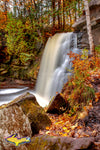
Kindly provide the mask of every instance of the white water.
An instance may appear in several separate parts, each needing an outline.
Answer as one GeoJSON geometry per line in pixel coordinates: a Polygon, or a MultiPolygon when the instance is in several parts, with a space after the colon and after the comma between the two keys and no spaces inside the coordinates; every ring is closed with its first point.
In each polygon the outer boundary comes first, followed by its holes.
{"type": "Polygon", "coordinates": [[[68,77],[72,74],[67,70],[70,70],[72,65],[70,62],[69,56],[66,54],[72,51],[76,53],[79,53],[79,51],[77,48],[77,34],[73,33],[69,32],[71,33],[62,33],[56,34],[52,37],[49,38],[45,47],[44,52],[41,63],[40,68],[40,69],[36,86],[36,91],[31,91],[26,88],[16,89],[18,88],[12,89],[1,89],[0,92],[0,105],[7,103],[11,101],[25,92],[29,92],[35,95],[39,104],[44,107],[44,106],[48,105],[48,104],[52,97],[56,95],[56,92],[60,92],[65,82],[66,83],[68,79],[68,77]]]}
{"type": "Polygon", "coordinates": [[[45,47],[44,52],[41,63],[40,68],[40,69],[36,86],[36,95],[38,94],[41,99],[39,100],[38,101],[41,106],[48,105],[48,104],[52,97],[56,95],[56,92],[61,92],[61,90],[65,82],[66,83],[68,79],[68,77],[72,74],[67,70],[70,70],[72,65],[70,61],[69,55],[66,54],[72,51],[76,53],[78,53],[77,44],[77,34],[69,32],[70,33],[62,33],[56,34],[52,37],[49,38],[45,47]],[[43,99],[45,103],[43,104],[43,99]]]}
{"type": "Polygon", "coordinates": [[[18,88],[10,88],[6,89],[8,88],[4,89],[0,89],[0,105],[9,103],[10,102],[16,98],[24,93],[30,91],[28,89],[30,88],[26,87],[20,87],[18,88]]]}
{"type": "Polygon", "coordinates": [[[15,89],[17,88],[5,89],[0,89],[0,95],[2,95],[2,96],[6,94],[15,94],[19,92],[24,91],[28,89],[28,87],[23,87],[25,88],[21,88],[17,89],[19,88],[15,89]]]}

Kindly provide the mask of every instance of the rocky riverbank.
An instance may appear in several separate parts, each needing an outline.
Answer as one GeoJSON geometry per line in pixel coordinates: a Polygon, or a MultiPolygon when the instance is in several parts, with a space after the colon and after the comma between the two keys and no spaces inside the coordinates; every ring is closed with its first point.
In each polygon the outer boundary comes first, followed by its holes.
{"type": "Polygon", "coordinates": [[[25,94],[20,96],[13,101],[6,105],[3,105],[0,109],[0,119],[1,117],[0,126],[0,150],[53,150],[82,150],[80,149],[87,150],[99,150],[100,148],[100,99],[99,101],[94,103],[93,106],[88,112],[87,116],[83,119],[77,119],[73,122],[71,116],[69,121],[67,120],[68,118],[62,114],[62,115],[47,114],[44,110],[38,103],[34,95],[27,93],[25,94]],[[13,144],[9,143],[4,138],[12,135],[17,133],[19,138],[27,136],[31,138],[31,142],[27,144],[22,144],[17,147],[13,144]],[[64,131],[66,127],[66,137],[64,133],[64,131]],[[65,123],[64,121],[65,118],[65,123]]]}

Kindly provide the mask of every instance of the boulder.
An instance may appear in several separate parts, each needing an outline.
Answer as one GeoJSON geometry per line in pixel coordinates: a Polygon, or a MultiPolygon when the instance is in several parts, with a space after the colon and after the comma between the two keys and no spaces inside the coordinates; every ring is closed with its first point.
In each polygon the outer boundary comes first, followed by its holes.
{"type": "Polygon", "coordinates": [[[69,107],[68,101],[67,103],[65,100],[61,95],[62,94],[57,94],[55,97],[50,103],[47,109],[47,113],[56,114],[60,114],[66,111],[69,107]]]}
{"type": "MultiPolygon", "coordinates": [[[[9,142],[5,141],[5,137],[11,136],[12,134],[16,134],[17,132],[18,136],[19,137],[23,137],[27,136],[31,137],[32,135],[31,127],[27,116],[23,113],[22,108],[16,104],[15,104],[11,105],[11,106],[0,109],[0,150],[12,150],[10,149],[18,150],[14,144],[8,143],[9,142]]],[[[24,148],[26,150],[25,145],[21,145],[19,146],[20,150],[22,150],[24,148]]]]}
{"type": "Polygon", "coordinates": [[[14,107],[16,104],[19,109],[20,107],[24,115],[28,118],[30,126],[31,126],[32,134],[33,135],[40,132],[38,131],[46,128],[45,127],[50,125],[51,123],[50,119],[49,118],[42,107],[40,106],[39,105],[34,95],[31,94],[27,92],[27,93],[24,94],[20,96],[14,100],[10,103],[6,105],[2,106],[2,108],[7,107],[4,109],[9,109],[9,106],[11,109],[13,105],[14,107]]]}
{"type": "Polygon", "coordinates": [[[50,125],[51,123],[50,119],[48,117],[44,111],[42,107],[41,108],[36,100],[35,96],[29,93],[25,93],[17,98],[11,102],[7,104],[0,107],[0,150],[24,150],[22,149],[27,150],[26,144],[23,144],[17,147],[13,144],[9,143],[5,141],[5,137],[12,136],[10,135],[18,133],[18,137],[26,137],[26,136],[30,137],[36,133],[38,133],[40,129],[45,129],[45,127],[50,125]]]}
{"type": "Polygon", "coordinates": [[[31,142],[28,146],[28,149],[31,150],[83,150],[81,149],[85,150],[89,150],[89,148],[91,148],[94,141],[94,138],[92,137],[79,138],[63,137],[56,137],[44,135],[39,135],[36,137],[32,138],[31,142]]]}
{"type": "Polygon", "coordinates": [[[31,93],[27,93],[22,95],[18,98],[17,97],[17,101],[15,99],[14,103],[16,101],[16,102],[22,109],[24,113],[28,118],[31,126],[32,131],[32,135],[39,133],[40,128],[42,130],[46,128],[46,126],[50,126],[51,122],[49,118],[42,107],[39,105],[34,95],[30,94],[31,93]]]}
{"type": "Polygon", "coordinates": [[[31,95],[28,91],[27,93],[25,93],[15,99],[10,103],[9,102],[8,106],[16,103],[17,104],[22,106],[24,103],[29,102],[30,105],[30,103],[34,103],[34,104],[39,106],[38,102],[37,102],[36,98],[32,93],[31,95]]]}

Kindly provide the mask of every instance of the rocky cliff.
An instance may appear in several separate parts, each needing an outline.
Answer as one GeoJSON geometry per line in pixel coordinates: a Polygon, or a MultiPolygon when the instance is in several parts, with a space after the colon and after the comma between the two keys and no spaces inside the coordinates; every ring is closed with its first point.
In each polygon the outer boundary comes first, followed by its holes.
{"type": "MultiPolygon", "coordinates": [[[[90,12],[91,24],[93,36],[94,41],[95,45],[95,46],[100,45],[100,0],[91,0],[91,2],[89,4],[90,12]]],[[[87,34],[86,19],[85,14],[83,14],[83,16],[76,21],[73,25],[74,31],[77,32],[78,32],[78,40],[79,38],[78,42],[80,46],[81,43],[81,49],[86,48],[90,49],[89,48],[88,36],[87,34]]]]}

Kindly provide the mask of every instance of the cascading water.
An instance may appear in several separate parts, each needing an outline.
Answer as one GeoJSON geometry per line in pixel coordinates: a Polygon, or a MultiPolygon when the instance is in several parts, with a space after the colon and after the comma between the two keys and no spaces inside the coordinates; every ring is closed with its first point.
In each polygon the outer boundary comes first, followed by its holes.
{"type": "Polygon", "coordinates": [[[0,89],[0,105],[7,103],[8,103],[25,92],[27,92],[27,91],[35,95],[39,104],[44,107],[44,106],[48,105],[48,104],[52,97],[56,95],[56,92],[60,92],[65,82],[66,83],[68,79],[68,76],[72,75],[71,74],[69,71],[70,70],[72,65],[70,62],[70,60],[69,55],[66,54],[72,51],[75,53],[79,53],[79,49],[77,49],[77,34],[73,33],[69,32],[71,33],[62,33],[56,34],[52,37],[49,38],[45,47],[44,52],[41,63],[40,68],[40,69],[36,86],[36,90],[35,92],[30,90],[26,87],[6,89],[0,89]]]}
{"type": "Polygon", "coordinates": [[[41,106],[44,106],[48,104],[52,97],[56,95],[56,92],[61,92],[61,90],[65,82],[66,83],[68,79],[68,76],[72,75],[71,74],[69,71],[71,68],[72,64],[70,61],[69,55],[66,55],[71,51],[72,51],[76,53],[79,53],[79,51],[77,48],[77,34],[70,32],[66,33],[60,33],[56,34],[52,37],[49,38],[45,47],[44,52],[41,63],[38,77],[36,87],[36,97],[37,95],[42,98],[44,99],[39,99],[38,101],[41,106]]]}

